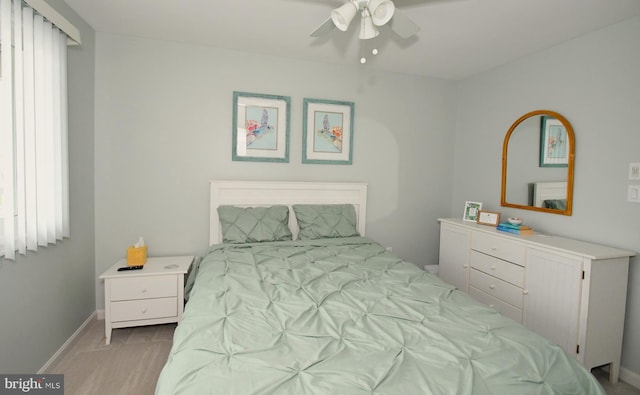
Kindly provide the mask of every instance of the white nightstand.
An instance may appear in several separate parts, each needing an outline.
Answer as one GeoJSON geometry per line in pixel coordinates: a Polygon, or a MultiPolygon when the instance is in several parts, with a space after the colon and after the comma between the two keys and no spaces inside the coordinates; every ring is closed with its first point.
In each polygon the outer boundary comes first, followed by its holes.
{"type": "Polygon", "coordinates": [[[110,344],[112,329],[119,328],[179,322],[182,316],[184,305],[184,278],[194,260],[194,256],[181,256],[177,257],[149,257],[142,270],[116,271],[120,267],[126,266],[126,259],[121,260],[106,271],[99,278],[105,280],[105,327],[106,345],[110,344]]]}

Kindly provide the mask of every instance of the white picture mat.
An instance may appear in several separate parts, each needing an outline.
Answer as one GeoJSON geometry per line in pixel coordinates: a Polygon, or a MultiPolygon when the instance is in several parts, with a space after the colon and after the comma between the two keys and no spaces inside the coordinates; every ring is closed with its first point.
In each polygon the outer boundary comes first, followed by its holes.
{"type": "Polygon", "coordinates": [[[286,148],[287,142],[286,140],[287,126],[286,108],[287,104],[285,100],[281,100],[269,98],[239,96],[237,100],[238,111],[237,112],[237,139],[236,154],[243,157],[246,156],[270,158],[284,158],[286,155],[286,148]],[[277,132],[277,146],[275,150],[252,150],[247,148],[246,139],[247,134],[246,127],[246,117],[247,107],[269,107],[278,109],[277,132]]]}
{"type": "Polygon", "coordinates": [[[344,161],[348,161],[350,157],[351,147],[351,138],[350,134],[352,130],[351,107],[348,105],[332,104],[308,102],[307,117],[306,153],[307,159],[311,160],[344,161]],[[340,153],[330,152],[314,152],[314,142],[316,137],[315,122],[315,114],[317,111],[324,112],[341,112],[343,116],[343,131],[342,150],[340,153]]]}
{"type": "Polygon", "coordinates": [[[567,164],[569,156],[569,144],[567,140],[567,134],[566,129],[564,125],[560,120],[553,118],[548,118],[545,125],[546,131],[546,137],[542,148],[543,150],[542,156],[546,165],[561,164],[567,164]],[[558,157],[550,156],[549,150],[549,146],[547,142],[550,137],[551,129],[553,128],[562,128],[565,140],[563,146],[564,150],[562,151],[562,155],[558,157]]]}

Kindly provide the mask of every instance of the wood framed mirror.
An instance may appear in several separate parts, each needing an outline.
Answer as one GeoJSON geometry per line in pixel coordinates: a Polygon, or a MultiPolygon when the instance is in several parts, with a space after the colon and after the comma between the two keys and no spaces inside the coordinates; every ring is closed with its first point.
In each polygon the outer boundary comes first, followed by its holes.
{"type": "Polygon", "coordinates": [[[572,215],[575,149],[575,136],[571,124],[559,113],[547,110],[536,110],[523,115],[508,130],[503,143],[502,169],[501,206],[565,215],[572,215]]]}

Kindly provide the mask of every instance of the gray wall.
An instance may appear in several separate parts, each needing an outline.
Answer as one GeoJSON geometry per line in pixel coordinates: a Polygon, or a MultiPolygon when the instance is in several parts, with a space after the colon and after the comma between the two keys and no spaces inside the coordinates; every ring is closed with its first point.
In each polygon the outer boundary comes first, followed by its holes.
{"type": "MultiPolygon", "coordinates": [[[[126,247],[143,235],[148,245],[150,255],[201,254],[208,244],[209,179],[356,181],[369,183],[367,235],[394,249],[397,254],[420,265],[437,263],[438,228],[436,218],[450,210],[454,136],[453,87],[451,82],[389,73],[371,73],[354,58],[353,67],[341,67],[197,46],[121,36],[98,32],[96,38],[96,272],[97,276],[124,256],[126,247]],[[290,164],[231,161],[232,95],[233,90],[291,96],[291,121],[290,164]],[[353,166],[301,164],[303,97],[355,101],[353,166]]],[[[96,280],[97,309],[104,307],[104,282],[96,280]]]]}
{"type": "Polygon", "coordinates": [[[83,45],[79,47],[70,47],[68,51],[70,195],[71,238],[55,245],[39,249],[38,253],[30,252],[25,256],[18,255],[15,261],[0,260],[0,351],[0,373],[25,373],[38,371],[73,333],[95,310],[94,215],[94,159],[93,155],[94,137],[93,129],[94,115],[94,32],[61,0],[47,1],[81,30],[83,45]]]}
{"type": "MultiPolygon", "coordinates": [[[[504,216],[519,215],[535,229],[549,233],[615,246],[634,251],[640,251],[640,204],[626,202],[627,186],[638,181],[628,181],[628,164],[640,161],[640,132],[638,128],[638,109],[640,105],[640,53],[640,17],[630,20],[576,39],[458,83],[453,201],[452,215],[457,216],[466,199],[482,201],[486,208],[501,211],[504,216]],[[573,126],[576,137],[576,153],[573,215],[568,217],[499,207],[500,195],[501,151],[504,136],[512,123],[521,115],[535,109],[551,109],[563,114],[573,126]]],[[[631,262],[622,364],[624,368],[640,374],[640,262],[637,256],[631,262]]]]}

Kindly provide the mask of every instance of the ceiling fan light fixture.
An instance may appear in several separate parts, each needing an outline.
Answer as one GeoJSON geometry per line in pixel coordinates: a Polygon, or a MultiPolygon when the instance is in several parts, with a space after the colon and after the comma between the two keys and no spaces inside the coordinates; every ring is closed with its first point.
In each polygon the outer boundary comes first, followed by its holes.
{"type": "Polygon", "coordinates": [[[374,24],[371,16],[366,9],[362,11],[362,15],[361,26],[359,34],[359,39],[364,40],[371,39],[377,37],[380,33],[378,29],[374,24]]]}
{"type": "Polygon", "coordinates": [[[373,24],[377,26],[381,26],[389,22],[393,16],[395,8],[393,2],[389,0],[369,0],[367,7],[369,10],[373,24]]]}
{"type": "Polygon", "coordinates": [[[351,22],[355,16],[358,10],[358,6],[353,1],[349,1],[349,2],[336,9],[332,10],[331,14],[331,18],[334,24],[338,29],[342,31],[346,31],[351,22]]]}

